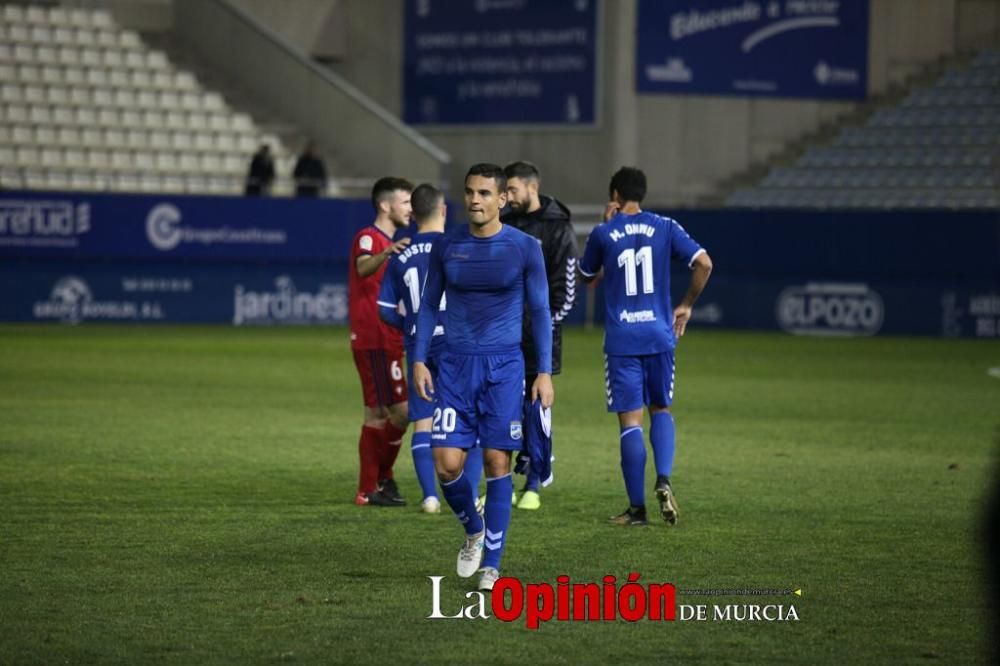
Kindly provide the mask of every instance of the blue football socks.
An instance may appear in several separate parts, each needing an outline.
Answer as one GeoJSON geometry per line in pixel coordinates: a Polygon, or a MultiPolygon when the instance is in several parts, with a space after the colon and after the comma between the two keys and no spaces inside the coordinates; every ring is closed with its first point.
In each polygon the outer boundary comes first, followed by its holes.
{"type": "MultiPolygon", "coordinates": [[[[467,535],[472,536],[483,531],[483,522],[475,507],[475,496],[469,483],[462,473],[455,479],[449,482],[441,481],[442,493],[446,501],[464,527],[467,535]]],[[[510,503],[508,493],[508,504],[510,503]]]]}
{"type": "Polygon", "coordinates": [[[671,476],[675,451],[675,427],[672,414],[667,412],[652,413],[651,422],[650,441],[652,448],[657,475],[667,477],[671,476]]]}
{"type": "Polygon", "coordinates": [[[630,426],[622,429],[620,438],[621,466],[629,501],[632,506],[644,506],[644,480],[646,457],[646,451],[642,426],[630,426]]]}
{"type": "Polygon", "coordinates": [[[432,497],[437,497],[436,488],[436,477],[431,444],[431,431],[425,432],[414,432],[411,441],[411,450],[415,469],[418,481],[421,488],[423,498],[432,497]]]}
{"type": "Polygon", "coordinates": [[[484,546],[485,550],[482,562],[482,567],[492,567],[499,570],[500,560],[503,552],[512,511],[511,497],[513,490],[513,481],[510,473],[501,477],[493,478],[487,477],[486,483],[487,487],[485,509],[486,536],[484,546]]]}
{"type": "Polygon", "coordinates": [[[472,489],[473,497],[479,497],[479,485],[483,470],[483,449],[477,446],[468,449],[466,459],[464,466],[464,473],[472,489]]]}

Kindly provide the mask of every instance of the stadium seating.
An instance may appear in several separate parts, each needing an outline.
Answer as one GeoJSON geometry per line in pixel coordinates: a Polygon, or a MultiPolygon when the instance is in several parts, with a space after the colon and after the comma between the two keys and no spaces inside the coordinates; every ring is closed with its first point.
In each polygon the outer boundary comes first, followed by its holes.
{"type": "Polygon", "coordinates": [[[269,142],[277,155],[280,169],[289,170],[292,158],[276,136],[262,133],[249,115],[231,109],[219,93],[204,89],[191,73],[176,69],[164,53],[148,47],[136,32],[118,27],[107,11],[3,4],[0,8],[0,187],[7,189],[25,188],[235,194],[241,192],[250,157],[260,143],[269,142]]]}
{"type": "Polygon", "coordinates": [[[963,66],[950,68],[931,85],[912,90],[898,105],[874,111],[863,127],[844,128],[830,145],[811,147],[791,167],[774,167],[756,187],[735,192],[726,201],[732,207],[821,208],[939,208],[986,209],[1000,207],[1000,51],[984,50],[963,66]]]}

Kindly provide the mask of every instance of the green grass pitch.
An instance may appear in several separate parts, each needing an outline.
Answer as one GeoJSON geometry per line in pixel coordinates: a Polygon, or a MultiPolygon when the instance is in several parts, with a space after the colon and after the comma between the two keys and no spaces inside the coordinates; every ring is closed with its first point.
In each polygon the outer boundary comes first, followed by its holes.
{"type": "MultiPolygon", "coordinates": [[[[476,582],[453,575],[461,533],[451,515],[422,516],[407,445],[397,465],[401,488],[411,502],[405,510],[353,506],[361,395],[344,329],[274,329],[3,326],[0,340],[0,663],[668,663],[966,663],[984,660],[986,608],[978,533],[994,466],[1000,383],[987,369],[1000,364],[997,342],[899,338],[827,339],[690,330],[678,351],[676,414],[679,442],[674,481],[682,512],[678,527],[611,528],[603,520],[624,508],[616,423],[604,409],[600,332],[572,330],[565,341],[564,374],[557,379],[555,480],[537,513],[514,511],[503,571],[526,582],[553,582],[562,573],[581,583],[639,571],[642,583],[671,582],[679,588],[802,588],[801,598],[678,597],[678,604],[795,604],[799,622],[549,622],[532,632],[522,622],[431,620],[431,575],[442,575],[442,610],[454,614],[476,582]]],[[[646,493],[653,505],[651,459],[646,493]]]]}

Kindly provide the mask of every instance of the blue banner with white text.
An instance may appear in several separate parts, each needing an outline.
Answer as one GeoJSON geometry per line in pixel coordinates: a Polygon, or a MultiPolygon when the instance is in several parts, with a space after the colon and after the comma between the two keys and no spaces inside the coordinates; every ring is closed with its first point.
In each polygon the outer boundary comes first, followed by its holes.
{"type": "Polygon", "coordinates": [[[168,263],[151,265],[136,261],[86,262],[62,260],[24,263],[0,262],[0,321],[29,321],[77,324],[89,322],[140,323],[214,323],[236,325],[344,325],[348,319],[346,263],[322,265],[168,263]]]}
{"type": "MultiPolygon", "coordinates": [[[[358,230],[373,220],[368,200],[347,201],[57,193],[5,193],[0,193],[0,321],[177,323],[192,322],[238,325],[343,325],[348,318],[347,283],[350,242],[358,230]]],[[[694,311],[691,327],[776,330],[798,335],[919,335],[1000,338],[1000,214],[996,211],[805,212],[801,211],[667,210],[712,255],[714,274],[694,311]]],[[[577,292],[578,301],[566,324],[580,324],[591,311],[598,326],[603,322],[603,295],[600,287],[577,292]]],[[[674,301],[682,297],[691,273],[679,265],[671,277],[674,301]]]]}
{"type": "Polygon", "coordinates": [[[124,195],[93,193],[5,193],[0,194],[0,257],[122,257],[164,260],[175,259],[326,260],[348,256],[353,234],[373,220],[370,202],[357,200],[241,198],[210,196],[124,195]]]}
{"type": "Polygon", "coordinates": [[[641,93],[699,94],[832,99],[864,99],[867,93],[869,0],[639,0],[636,57],[637,90],[641,93]]]}
{"type": "Polygon", "coordinates": [[[541,124],[582,125],[595,123],[597,14],[597,0],[407,0],[404,36],[404,121],[411,124],[541,124]]]}

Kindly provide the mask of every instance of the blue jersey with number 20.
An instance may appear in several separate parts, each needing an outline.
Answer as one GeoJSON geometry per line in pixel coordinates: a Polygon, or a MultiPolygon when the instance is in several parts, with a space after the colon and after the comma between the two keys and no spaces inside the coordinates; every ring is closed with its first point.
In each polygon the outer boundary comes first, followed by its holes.
{"type": "Polygon", "coordinates": [[[635,356],[660,353],[673,350],[676,342],[672,327],[673,317],[670,293],[670,265],[672,260],[682,261],[690,267],[702,249],[675,220],[647,212],[631,215],[619,214],[607,222],[594,228],[588,240],[580,266],[581,272],[589,278],[604,270],[605,322],[605,354],[619,356],[635,356]]]}

